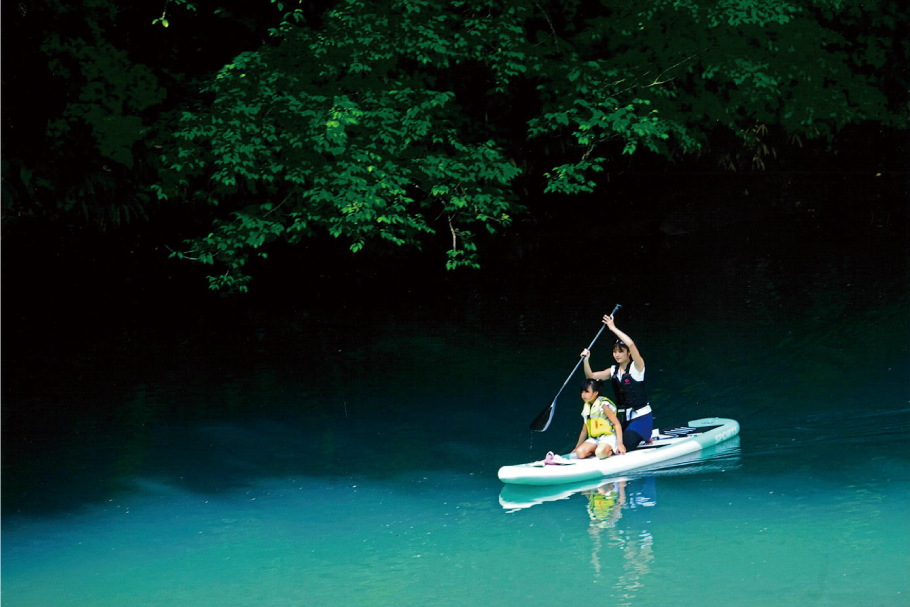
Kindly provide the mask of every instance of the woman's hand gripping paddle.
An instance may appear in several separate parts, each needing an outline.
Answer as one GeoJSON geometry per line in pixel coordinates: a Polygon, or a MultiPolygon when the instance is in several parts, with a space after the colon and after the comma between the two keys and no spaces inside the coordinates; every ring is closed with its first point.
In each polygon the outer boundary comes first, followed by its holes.
{"type": "MultiPolygon", "coordinates": [[[[567,378],[550,405],[539,414],[530,425],[531,429],[538,432],[542,432],[547,430],[552,420],[555,410],[556,401],[567,384],[576,371],[583,360],[582,356],[567,378]]],[[[587,349],[590,350],[601,334],[607,325],[603,325],[587,349]]],[[[612,318],[622,306],[617,304],[610,315],[612,318]]]]}

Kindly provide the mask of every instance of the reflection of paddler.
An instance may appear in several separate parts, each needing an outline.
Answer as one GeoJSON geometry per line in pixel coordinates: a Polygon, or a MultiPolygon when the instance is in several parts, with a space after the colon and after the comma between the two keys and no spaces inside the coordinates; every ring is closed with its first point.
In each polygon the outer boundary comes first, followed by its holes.
{"type": "Polygon", "coordinates": [[[605,530],[608,537],[614,544],[618,540],[616,524],[622,515],[622,508],[625,501],[625,487],[626,481],[621,480],[600,485],[595,489],[585,493],[589,500],[587,510],[591,520],[589,530],[593,544],[593,549],[591,553],[592,565],[597,577],[601,572],[601,566],[599,556],[601,548],[601,535],[605,530]]]}
{"type": "Polygon", "coordinates": [[[631,607],[638,604],[638,594],[645,585],[643,578],[651,573],[651,563],[654,559],[654,540],[648,527],[640,524],[647,522],[634,514],[626,519],[623,525],[617,525],[622,515],[623,508],[653,507],[657,504],[654,477],[650,476],[641,481],[632,481],[628,488],[625,481],[619,480],[604,484],[585,494],[588,498],[588,514],[591,518],[591,524],[588,529],[592,544],[591,557],[591,566],[594,570],[594,578],[600,578],[602,570],[605,575],[616,579],[613,583],[612,604],[618,607],[631,607]],[[621,551],[622,572],[616,567],[602,567],[600,561],[601,535],[605,535],[610,549],[621,551]]]}
{"type": "Polygon", "coordinates": [[[637,594],[643,586],[643,578],[650,573],[651,562],[654,558],[654,540],[647,526],[634,528],[645,522],[639,517],[633,516],[622,525],[618,524],[626,508],[652,507],[656,505],[656,493],[654,476],[630,482],[623,480],[611,481],[584,493],[588,498],[587,510],[591,520],[588,532],[592,540],[591,563],[595,578],[601,577],[602,573],[615,578],[613,585],[616,607],[630,607],[636,603],[637,594]],[[610,550],[617,550],[621,552],[622,571],[602,567],[600,557],[604,538],[610,550]],[[629,520],[633,521],[633,528],[629,528],[629,520]]]}
{"type": "Polygon", "coordinates": [[[605,529],[614,527],[617,521],[622,515],[622,506],[625,501],[625,481],[605,484],[588,493],[588,511],[592,526],[605,529]]]}
{"type": "MultiPolygon", "coordinates": [[[[651,571],[651,564],[654,559],[654,539],[647,525],[649,521],[633,513],[626,521],[637,521],[636,528],[628,528],[619,532],[621,540],[620,545],[622,552],[622,573],[618,575],[614,587],[617,607],[631,607],[639,603],[637,594],[645,585],[643,580],[651,571]]],[[[655,477],[651,476],[636,482],[629,487],[628,498],[623,498],[622,507],[633,510],[644,507],[656,507],[656,486],[655,477]]]]}
{"type": "Polygon", "coordinates": [[[599,492],[592,492],[589,498],[589,508],[593,518],[602,518],[604,513],[609,511],[616,503],[617,495],[615,491],[607,495],[605,495],[599,492]]]}
{"type": "Polygon", "coordinates": [[[623,544],[622,574],[617,576],[614,586],[615,594],[618,598],[615,604],[619,607],[630,607],[640,603],[636,600],[638,592],[645,586],[643,578],[651,572],[651,563],[654,559],[653,545],[654,540],[650,532],[645,528],[636,533],[627,533],[629,539],[623,544]]]}
{"type": "Polygon", "coordinates": [[[653,507],[657,505],[656,494],[656,481],[654,476],[648,476],[635,483],[637,490],[631,493],[628,498],[628,502],[624,504],[624,507],[632,509],[647,507],[653,507]]]}

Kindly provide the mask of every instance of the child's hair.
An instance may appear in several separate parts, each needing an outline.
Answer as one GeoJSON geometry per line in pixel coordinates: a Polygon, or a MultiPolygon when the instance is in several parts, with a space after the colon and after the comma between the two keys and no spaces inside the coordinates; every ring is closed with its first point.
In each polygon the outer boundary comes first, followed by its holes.
{"type": "Polygon", "coordinates": [[[602,392],[603,384],[602,380],[587,378],[583,383],[581,387],[582,391],[588,390],[589,389],[598,394],[602,392]]]}

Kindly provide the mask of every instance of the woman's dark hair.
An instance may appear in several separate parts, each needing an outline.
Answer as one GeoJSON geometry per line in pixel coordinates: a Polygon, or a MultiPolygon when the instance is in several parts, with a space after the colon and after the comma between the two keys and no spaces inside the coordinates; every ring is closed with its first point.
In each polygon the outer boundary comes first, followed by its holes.
{"type": "Polygon", "coordinates": [[[590,389],[595,392],[601,393],[603,388],[603,382],[602,380],[587,378],[583,383],[581,387],[582,391],[590,389]]]}
{"type": "Polygon", "coordinates": [[[630,350],[627,344],[621,340],[620,339],[616,339],[613,345],[613,351],[616,351],[618,349],[622,350],[631,351],[630,350]]]}

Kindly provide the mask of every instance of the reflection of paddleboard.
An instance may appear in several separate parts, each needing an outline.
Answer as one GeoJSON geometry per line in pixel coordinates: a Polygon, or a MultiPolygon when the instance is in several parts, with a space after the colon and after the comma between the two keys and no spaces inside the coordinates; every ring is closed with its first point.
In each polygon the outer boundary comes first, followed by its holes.
{"type": "Polygon", "coordinates": [[[598,478],[600,479],[557,485],[542,486],[509,484],[502,489],[499,500],[502,507],[510,511],[524,509],[541,503],[568,499],[576,493],[595,489],[606,484],[628,480],[624,476],[608,479],[598,478]]]}
{"type": "Polygon", "coordinates": [[[553,485],[595,480],[624,473],[628,471],[652,467],[658,464],[694,453],[721,443],[738,435],[741,426],[735,420],[722,418],[705,418],[688,422],[687,426],[654,432],[651,443],[627,454],[617,455],[601,460],[594,457],[578,460],[571,460],[563,465],[548,465],[538,462],[501,467],[497,476],[505,483],[527,485],[553,485]]]}
{"type": "Polygon", "coordinates": [[[715,472],[734,469],[738,466],[739,437],[737,436],[713,447],[709,447],[667,462],[656,469],[645,468],[639,469],[628,475],[610,477],[572,483],[553,485],[531,485],[507,484],[503,487],[499,497],[500,505],[506,510],[511,512],[528,508],[541,503],[568,499],[574,494],[595,489],[604,485],[625,481],[629,482],[644,475],[650,477],[715,472]]]}

